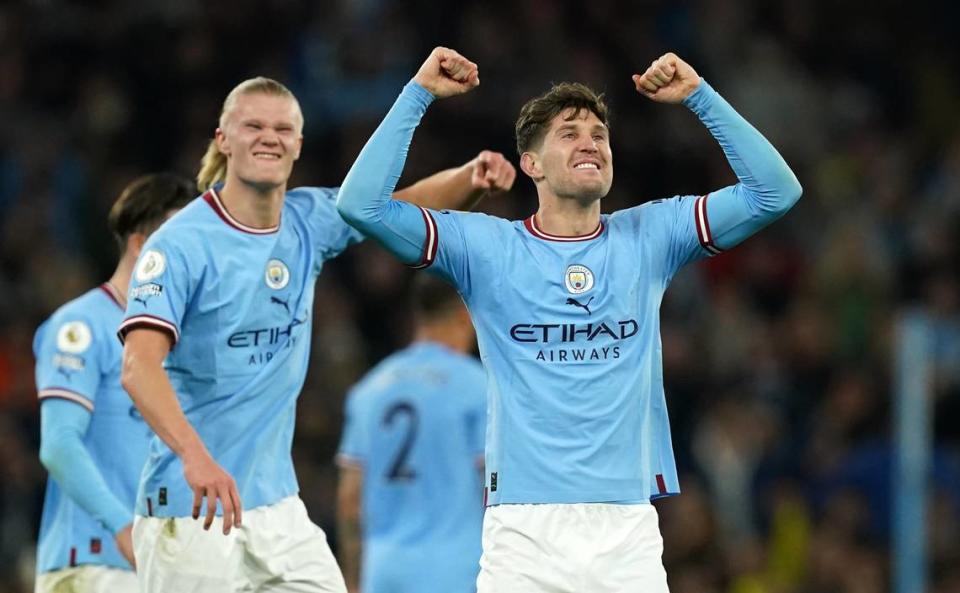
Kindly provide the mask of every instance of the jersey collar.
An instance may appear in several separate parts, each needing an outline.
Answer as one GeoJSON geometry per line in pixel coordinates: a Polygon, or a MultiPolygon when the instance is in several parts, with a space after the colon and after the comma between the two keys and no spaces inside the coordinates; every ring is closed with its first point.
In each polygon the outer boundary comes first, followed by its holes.
{"type": "Polygon", "coordinates": [[[602,219],[598,224],[597,228],[593,231],[585,235],[567,236],[552,235],[541,230],[538,226],[535,213],[524,221],[524,225],[529,232],[534,236],[540,239],[558,242],[576,242],[592,240],[600,236],[605,228],[602,219]]]}
{"type": "Polygon", "coordinates": [[[110,282],[106,282],[100,285],[100,288],[120,309],[125,310],[125,300],[110,282]]]}
{"type": "Polygon", "coordinates": [[[229,212],[226,208],[217,192],[215,188],[211,188],[201,196],[225,223],[236,229],[246,233],[258,235],[263,235],[276,233],[279,229],[279,225],[263,228],[252,227],[244,224],[236,220],[229,212]]]}

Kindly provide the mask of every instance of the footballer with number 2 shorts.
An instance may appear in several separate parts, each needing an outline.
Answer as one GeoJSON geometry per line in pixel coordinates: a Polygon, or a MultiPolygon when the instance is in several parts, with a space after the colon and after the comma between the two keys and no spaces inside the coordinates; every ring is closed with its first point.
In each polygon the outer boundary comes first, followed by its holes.
{"type": "Polygon", "coordinates": [[[801,196],[800,184],[777,151],[683,60],[670,52],[655,60],[644,73],[632,77],[637,91],[657,103],[681,103],[697,115],[721,147],[739,183],[706,194],[658,200],[610,214],[601,214],[600,202],[612,185],[613,165],[607,109],[600,96],[582,84],[561,83],[523,106],[515,128],[521,169],[535,182],[540,209],[524,221],[511,221],[475,213],[435,212],[390,199],[415,129],[432,101],[466,92],[480,84],[477,66],[453,50],[437,47],[403,91],[354,164],[341,189],[337,207],[346,220],[363,233],[378,240],[403,262],[432,270],[455,285],[468,306],[478,334],[479,351],[489,377],[486,458],[487,509],[483,528],[483,552],[477,586],[479,593],[562,593],[667,592],[657,515],[650,499],[680,493],[663,387],[659,321],[659,304],[671,279],[683,265],[727,250],[783,215],[801,196]]]}
{"type": "MultiPolygon", "coordinates": [[[[303,119],[297,100],[287,88],[272,79],[258,78],[242,82],[226,98],[214,139],[210,143],[197,181],[203,193],[152,235],[135,266],[129,301],[119,332],[125,342],[121,381],[155,434],[140,483],[133,534],[142,592],[344,592],[344,582],[321,529],[311,522],[298,493],[291,452],[296,404],[308,366],[315,282],[325,263],[362,237],[336,214],[336,188],[287,188],[288,179],[301,152],[303,119]]],[[[463,208],[500,184],[512,167],[502,155],[486,152],[461,167],[437,173],[398,193],[399,198],[463,208]]]]}

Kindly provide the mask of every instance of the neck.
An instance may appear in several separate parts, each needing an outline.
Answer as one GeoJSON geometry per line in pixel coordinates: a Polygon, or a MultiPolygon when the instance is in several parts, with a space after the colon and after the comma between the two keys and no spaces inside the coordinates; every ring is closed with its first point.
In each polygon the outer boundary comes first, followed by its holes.
{"type": "Polygon", "coordinates": [[[414,336],[414,343],[432,342],[440,344],[456,352],[463,353],[468,353],[472,345],[472,338],[464,332],[452,327],[447,326],[441,323],[435,324],[420,324],[416,329],[414,336]]]}
{"type": "Polygon", "coordinates": [[[561,198],[554,196],[545,196],[541,195],[539,208],[536,214],[537,225],[540,230],[548,234],[566,237],[586,235],[595,231],[600,223],[600,199],[592,200],[585,203],[573,198],[561,198]]]}
{"type": "Polygon", "coordinates": [[[259,188],[234,177],[228,177],[224,185],[218,193],[223,204],[231,216],[237,221],[249,227],[264,229],[279,226],[281,214],[286,188],[286,184],[266,189],[259,188]]]}
{"type": "Polygon", "coordinates": [[[128,250],[122,256],[114,272],[108,281],[117,291],[121,305],[126,306],[126,296],[128,293],[130,281],[137,258],[128,250]]]}

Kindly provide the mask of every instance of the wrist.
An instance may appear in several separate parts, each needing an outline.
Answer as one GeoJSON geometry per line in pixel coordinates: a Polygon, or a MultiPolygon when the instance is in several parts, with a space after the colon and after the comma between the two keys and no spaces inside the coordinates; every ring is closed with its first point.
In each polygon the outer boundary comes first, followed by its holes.
{"type": "Polygon", "coordinates": [[[429,90],[414,78],[409,81],[405,86],[401,94],[410,98],[425,108],[431,104],[437,97],[429,91],[429,90]]]}
{"type": "Polygon", "coordinates": [[[683,105],[695,112],[703,108],[716,92],[703,77],[700,77],[697,85],[690,94],[681,101],[683,105]]]}
{"type": "Polygon", "coordinates": [[[123,530],[132,525],[133,513],[124,508],[118,507],[111,512],[104,522],[104,527],[116,538],[123,530]]]}
{"type": "Polygon", "coordinates": [[[183,446],[176,452],[178,456],[184,464],[210,456],[199,436],[195,432],[185,440],[183,446]]]}

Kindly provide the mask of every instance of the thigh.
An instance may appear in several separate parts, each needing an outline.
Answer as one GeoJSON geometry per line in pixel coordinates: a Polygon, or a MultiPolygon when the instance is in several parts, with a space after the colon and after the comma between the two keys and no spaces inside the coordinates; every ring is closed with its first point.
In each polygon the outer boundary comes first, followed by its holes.
{"type": "Polygon", "coordinates": [[[573,557],[578,550],[570,549],[554,536],[564,528],[553,521],[553,516],[545,505],[497,505],[487,509],[484,517],[482,542],[483,547],[477,584],[477,593],[578,593],[576,586],[577,576],[573,557]]]}
{"type": "Polygon", "coordinates": [[[589,535],[593,542],[587,547],[591,551],[586,569],[585,582],[587,589],[593,593],[618,593],[632,591],[643,591],[647,593],[668,593],[666,573],[662,563],[663,541],[659,530],[657,513],[653,505],[598,505],[590,508],[585,527],[590,530],[589,535]]]}
{"type": "Polygon", "coordinates": [[[137,517],[134,524],[133,537],[137,569],[137,575],[142,593],[166,593],[175,591],[179,593],[231,593],[252,590],[242,571],[243,553],[242,529],[233,529],[229,535],[223,535],[219,517],[208,532],[202,529],[202,520],[182,518],[137,517]]]}
{"type": "Polygon", "coordinates": [[[136,574],[133,571],[101,566],[93,568],[90,575],[91,579],[91,587],[87,590],[91,593],[139,593],[140,590],[136,574]]]}
{"type": "Polygon", "coordinates": [[[258,593],[346,593],[346,588],[342,574],[329,546],[324,531],[310,521],[305,508],[299,497],[294,496],[282,500],[276,504],[256,509],[257,513],[248,520],[248,514],[243,515],[248,537],[244,564],[248,575],[258,593]]]}
{"type": "Polygon", "coordinates": [[[34,591],[37,593],[54,593],[58,592],[67,593],[73,593],[79,590],[80,583],[78,581],[81,577],[81,567],[71,567],[53,571],[39,573],[36,578],[34,591]]]}
{"type": "Polygon", "coordinates": [[[36,577],[35,593],[138,593],[139,589],[136,576],[132,571],[102,566],[84,565],[41,574],[36,577]]]}

